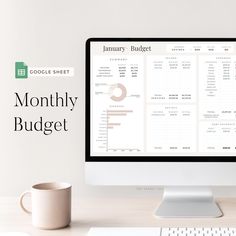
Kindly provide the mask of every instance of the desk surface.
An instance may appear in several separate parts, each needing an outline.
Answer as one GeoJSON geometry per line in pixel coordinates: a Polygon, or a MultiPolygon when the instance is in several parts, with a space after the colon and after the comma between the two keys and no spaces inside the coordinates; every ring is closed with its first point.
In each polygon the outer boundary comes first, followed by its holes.
{"type": "Polygon", "coordinates": [[[236,227],[236,199],[232,198],[216,199],[224,214],[224,216],[220,218],[209,219],[163,219],[153,216],[154,209],[158,206],[160,199],[152,197],[148,197],[146,198],[129,198],[123,199],[114,198],[108,199],[104,198],[94,199],[78,199],[74,200],[72,210],[72,222],[70,227],[58,230],[40,230],[31,226],[31,216],[26,214],[20,209],[18,199],[16,198],[0,198],[0,232],[5,231],[21,231],[30,233],[33,236],[62,236],[66,235],[79,236],[85,236],[90,227],[97,226],[105,227],[112,226],[120,227],[124,226],[129,227],[147,227],[151,226],[176,227],[197,227],[201,226],[208,227],[236,227]]]}

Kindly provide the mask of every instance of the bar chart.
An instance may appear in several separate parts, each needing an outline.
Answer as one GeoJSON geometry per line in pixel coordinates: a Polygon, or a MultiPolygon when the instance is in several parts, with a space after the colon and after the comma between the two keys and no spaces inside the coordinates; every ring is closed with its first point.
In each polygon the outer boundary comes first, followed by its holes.
{"type": "Polygon", "coordinates": [[[99,129],[99,137],[97,140],[100,144],[100,148],[106,149],[106,152],[120,152],[118,151],[127,152],[137,152],[141,151],[136,143],[135,138],[136,134],[133,131],[133,127],[129,125],[130,123],[130,117],[133,113],[133,109],[120,109],[116,110],[112,109],[108,109],[103,111],[101,115],[101,121],[99,129]]]}

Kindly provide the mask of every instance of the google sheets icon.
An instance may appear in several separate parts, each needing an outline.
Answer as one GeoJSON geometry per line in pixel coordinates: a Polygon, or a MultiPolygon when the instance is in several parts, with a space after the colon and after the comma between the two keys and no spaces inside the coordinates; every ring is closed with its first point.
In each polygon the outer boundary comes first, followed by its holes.
{"type": "Polygon", "coordinates": [[[15,78],[18,79],[24,79],[28,78],[28,66],[23,62],[15,62],[15,78]]]}

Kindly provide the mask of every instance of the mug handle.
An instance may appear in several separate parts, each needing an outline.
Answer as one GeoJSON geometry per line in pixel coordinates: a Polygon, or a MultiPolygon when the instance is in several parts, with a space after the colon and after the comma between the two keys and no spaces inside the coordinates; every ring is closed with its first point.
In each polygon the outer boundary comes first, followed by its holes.
{"type": "Polygon", "coordinates": [[[23,201],[24,197],[28,194],[31,194],[31,191],[26,191],[22,193],[20,197],[20,205],[23,211],[27,213],[27,214],[31,214],[32,212],[30,210],[26,209],[23,203],[23,201]]]}

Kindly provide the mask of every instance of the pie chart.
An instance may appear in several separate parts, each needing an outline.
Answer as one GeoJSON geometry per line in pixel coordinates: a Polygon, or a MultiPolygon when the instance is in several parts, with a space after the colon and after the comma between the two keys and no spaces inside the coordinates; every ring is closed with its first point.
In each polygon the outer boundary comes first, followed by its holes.
{"type": "Polygon", "coordinates": [[[114,101],[118,102],[123,100],[123,98],[124,100],[127,94],[127,90],[126,88],[123,84],[119,83],[116,83],[118,84],[111,85],[111,88],[110,86],[112,96],[110,98],[114,101]]]}

